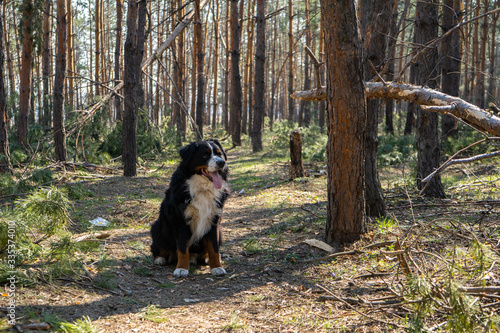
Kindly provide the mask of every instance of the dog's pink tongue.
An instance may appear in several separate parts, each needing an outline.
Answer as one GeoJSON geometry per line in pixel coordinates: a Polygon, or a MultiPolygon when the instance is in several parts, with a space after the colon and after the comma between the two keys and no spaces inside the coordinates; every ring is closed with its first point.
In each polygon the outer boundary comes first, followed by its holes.
{"type": "Polygon", "coordinates": [[[210,172],[210,174],[213,180],[213,184],[216,189],[221,189],[222,187],[222,178],[219,173],[218,171],[214,172],[210,172]]]}

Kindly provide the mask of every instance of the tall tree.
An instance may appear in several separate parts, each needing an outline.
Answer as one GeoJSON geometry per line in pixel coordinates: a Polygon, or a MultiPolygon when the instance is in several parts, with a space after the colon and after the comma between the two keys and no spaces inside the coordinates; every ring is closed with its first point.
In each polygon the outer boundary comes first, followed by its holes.
{"type": "Polygon", "coordinates": [[[75,64],[74,36],[74,15],[73,11],[72,0],[67,0],[67,73],[68,73],[67,77],[68,85],[67,89],[69,100],[68,104],[71,108],[75,108],[75,99],[74,97],[76,69],[75,64]]]}
{"type": "MultiPolygon", "coordinates": [[[[304,126],[309,127],[311,118],[311,102],[301,101],[300,103],[299,116],[299,125],[300,127],[304,126]]],[[[312,35],[310,23],[310,0],[305,0],[305,23],[306,45],[307,47],[311,47],[312,39],[312,35]]],[[[310,69],[310,59],[309,55],[305,54],[304,57],[304,80],[303,85],[305,92],[311,88],[310,69]]]]}
{"type": "Polygon", "coordinates": [[[293,66],[293,52],[294,46],[293,39],[294,41],[293,28],[293,0],[288,0],[288,67],[288,121],[292,122],[295,117],[295,100],[291,97],[290,97],[294,90],[294,72],[295,68],[293,66]]]}
{"type": "Polygon", "coordinates": [[[32,0],[22,0],[22,19],[21,23],[22,31],[22,54],[21,63],[20,86],[19,109],[17,123],[17,140],[18,144],[25,145],[28,134],[28,120],[31,107],[31,83],[33,59],[33,24],[34,6],[32,0]]]}
{"type": "Polygon", "coordinates": [[[44,7],[43,34],[42,67],[42,85],[43,93],[42,91],[43,98],[42,105],[43,103],[42,109],[43,111],[42,124],[48,127],[50,124],[52,116],[51,117],[50,101],[49,82],[49,78],[51,73],[50,60],[50,50],[51,28],[51,18],[52,0],[45,0],[44,7]]]}
{"type": "Polygon", "coordinates": [[[365,179],[365,151],[364,147],[366,118],[366,107],[362,59],[362,46],[359,34],[354,0],[321,0],[321,18],[324,25],[326,64],[327,77],[326,82],[327,89],[328,141],[327,147],[328,161],[328,203],[326,227],[326,240],[330,243],[345,243],[357,240],[365,230],[365,200],[364,195],[365,179]]]}
{"type": "MultiPolygon", "coordinates": [[[[4,72],[4,48],[0,46],[0,173],[7,172],[12,169],[10,158],[9,145],[7,129],[7,107],[6,94],[4,72]]],[[[4,45],[3,40],[4,33],[3,28],[4,27],[3,22],[4,17],[0,15],[0,45],[4,45]]]]}
{"type": "Polygon", "coordinates": [[[213,131],[217,126],[217,120],[218,104],[219,106],[218,99],[218,86],[219,72],[218,74],[219,69],[218,64],[219,66],[219,42],[220,38],[219,31],[220,6],[218,5],[220,4],[217,0],[216,7],[214,17],[214,39],[215,37],[214,48],[213,73],[214,77],[213,84],[213,99],[212,128],[213,131]]]}
{"type": "MultiPolygon", "coordinates": [[[[117,15],[116,22],[116,36],[115,40],[114,65],[114,75],[115,85],[118,85],[121,79],[121,73],[122,63],[121,59],[122,39],[122,27],[124,0],[116,0],[117,15]]],[[[120,97],[115,96],[114,103],[116,120],[122,121],[122,105],[120,97]]]]}
{"type": "Polygon", "coordinates": [[[124,111],[122,141],[122,156],[124,167],[124,176],[130,177],[136,175],[137,151],[137,116],[138,110],[144,106],[144,91],[142,81],[142,76],[141,63],[143,58],[145,37],[146,11],[147,2],[144,0],[138,1],[130,1],[128,5],[127,22],[127,33],[124,52],[124,67],[128,69],[124,72],[124,111]]]}
{"type": "MultiPolygon", "coordinates": [[[[445,195],[439,174],[431,180],[426,186],[421,180],[440,166],[440,147],[438,125],[438,114],[424,111],[418,105],[417,110],[417,182],[418,189],[422,189],[427,186],[423,194],[432,197],[444,197],[445,195]]],[[[416,6],[416,14],[414,35],[414,39],[417,46],[423,47],[430,41],[438,37],[438,12],[439,0],[430,0],[425,2],[418,2],[416,6]]],[[[437,47],[432,47],[430,50],[428,46],[425,57],[419,57],[411,67],[415,74],[415,83],[419,85],[425,85],[434,89],[438,87],[437,63],[438,57],[437,47]]]]}
{"type": "MultiPolygon", "coordinates": [[[[458,28],[450,34],[443,38],[441,50],[442,54],[441,68],[442,72],[441,91],[449,95],[459,97],[460,81],[461,49],[461,32],[458,28]]],[[[444,34],[460,22],[462,15],[461,0],[444,0],[442,19],[442,28],[444,34]]],[[[441,121],[442,137],[455,136],[458,132],[456,126],[457,121],[452,117],[448,115],[443,115],[441,121]]]]}
{"type": "Polygon", "coordinates": [[[266,23],[265,14],[266,0],[258,0],[257,3],[256,28],[256,42],[255,65],[255,91],[254,100],[255,106],[252,130],[251,133],[253,152],[261,151],[263,147],[262,144],[262,130],[265,112],[266,101],[265,100],[265,83],[266,41],[266,23]]]}
{"type": "Polygon", "coordinates": [[[64,122],[64,93],[66,74],[67,58],[67,19],[66,0],[57,0],[56,30],[57,40],[57,46],[56,65],[54,85],[54,100],[53,119],[54,141],[55,154],[56,160],[65,162],[67,158],[64,122]]]}
{"type": "Polygon", "coordinates": [[[239,65],[240,61],[240,26],[238,8],[238,0],[231,0],[230,14],[231,26],[231,81],[230,114],[232,142],[234,147],[241,145],[241,123],[242,101],[242,95],[241,78],[239,65]]]}
{"type": "MultiPolygon", "coordinates": [[[[377,77],[377,72],[381,71],[385,64],[387,43],[387,36],[389,32],[389,26],[386,22],[390,22],[393,0],[363,0],[360,2],[361,18],[361,33],[364,38],[364,48],[365,52],[364,67],[365,81],[372,80],[377,77]]],[[[366,190],[365,194],[366,202],[366,210],[368,215],[376,217],[385,215],[385,204],[378,174],[377,156],[378,150],[378,117],[381,110],[381,105],[380,100],[376,99],[367,100],[367,116],[365,146],[365,172],[366,190]]]]}
{"type": "Polygon", "coordinates": [[[195,34],[196,48],[195,52],[197,57],[196,61],[197,69],[197,84],[196,111],[196,124],[198,128],[199,140],[203,139],[203,127],[204,123],[205,103],[205,82],[204,59],[204,38],[203,34],[201,17],[200,8],[200,0],[195,0],[194,33],[195,34]]]}

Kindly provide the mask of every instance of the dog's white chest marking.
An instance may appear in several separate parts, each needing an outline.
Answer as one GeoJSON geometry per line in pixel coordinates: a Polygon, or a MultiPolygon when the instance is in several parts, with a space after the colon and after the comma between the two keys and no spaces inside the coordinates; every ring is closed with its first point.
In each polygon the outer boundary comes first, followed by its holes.
{"type": "Polygon", "coordinates": [[[221,214],[221,209],[217,206],[220,195],[223,189],[215,189],[211,181],[205,177],[200,175],[193,175],[187,182],[192,199],[185,211],[185,218],[189,220],[189,224],[192,234],[190,241],[191,244],[198,242],[211,228],[214,216],[221,214]]]}

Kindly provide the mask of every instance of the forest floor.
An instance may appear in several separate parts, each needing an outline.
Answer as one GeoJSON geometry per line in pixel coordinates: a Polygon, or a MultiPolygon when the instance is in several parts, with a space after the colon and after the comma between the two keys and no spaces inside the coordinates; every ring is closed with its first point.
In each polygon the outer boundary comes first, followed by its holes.
{"type": "MultiPolygon", "coordinates": [[[[498,164],[493,162],[451,169],[445,172],[448,199],[426,201],[410,188],[403,168],[383,168],[380,172],[389,215],[382,219],[369,219],[366,232],[360,240],[339,251],[346,252],[335,257],[306,262],[330,254],[306,243],[308,239],[324,240],[327,203],[324,164],[306,165],[309,177],[288,181],[288,163],[241,150],[229,151],[232,194],[224,208],[222,260],[228,275],[214,278],[207,267],[193,266],[188,278],[173,278],[173,266],[160,267],[153,264],[150,255],[149,226],[156,218],[161,200],[175,166],[169,165],[156,169],[146,169],[136,178],[121,178],[118,170],[106,169],[94,170],[92,178],[81,183],[89,195],[74,201],[72,238],[77,245],[73,257],[75,263],[83,264],[83,269],[51,276],[47,272],[48,263],[27,265],[21,269],[29,276],[38,275],[37,283],[20,288],[17,299],[19,328],[28,333],[30,325],[49,324],[52,331],[97,332],[335,332],[377,332],[400,331],[421,327],[426,330],[450,330],[461,320],[487,331],[498,321],[500,277],[500,205],[499,196],[500,180],[498,164]],[[84,222],[101,216],[112,225],[102,230],[80,227],[84,222]],[[76,242],[79,236],[90,237],[76,242]]],[[[76,173],[67,172],[63,175],[69,182],[79,180],[76,173]]]]}

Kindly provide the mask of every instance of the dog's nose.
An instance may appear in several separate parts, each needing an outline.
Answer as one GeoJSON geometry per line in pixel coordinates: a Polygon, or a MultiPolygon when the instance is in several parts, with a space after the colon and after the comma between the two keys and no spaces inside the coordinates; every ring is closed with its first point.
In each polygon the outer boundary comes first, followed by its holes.
{"type": "Polygon", "coordinates": [[[220,168],[224,167],[225,163],[225,162],[222,158],[218,158],[216,161],[216,165],[220,168]]]}

